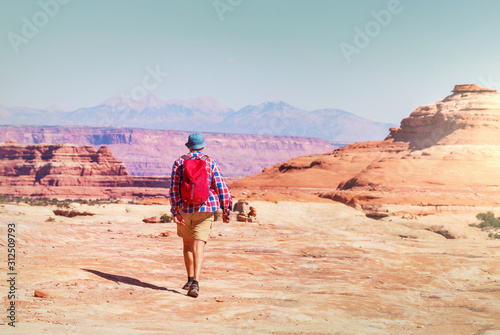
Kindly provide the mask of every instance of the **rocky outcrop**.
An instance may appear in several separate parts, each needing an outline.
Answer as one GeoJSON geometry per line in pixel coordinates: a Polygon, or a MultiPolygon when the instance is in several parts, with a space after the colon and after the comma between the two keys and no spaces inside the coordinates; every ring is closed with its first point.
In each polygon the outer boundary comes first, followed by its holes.
{"type": "Polygon", "coordinates": [[[483,89],[476,85],[456,85],[453,94],[434,104],[417,108],[409,117],[402,120],[400,130],[393,132],[383,144],[399,144],[408,145],[408,149],[395,154],[393,153],[368,165],[363,171],[339,187],[342,189],[350,189],[360,186],[388,185],[404,187],[409,185],[418,186],[443,186],[447,188],[486,187],[498,187],[500,178],[500,104],[500,93],[490,89],[483,89]]]}
{"type": "Polygon", "coordinates": [[[383,141],[355,143],[325,154],[304,156],[266,168],[262,173],[244,178],[236,182],[235,186],[248,187],[253,186],[302,187],[315,188],[325,196],[354,206],[361,205],[401,204],[435,206],[500,206],[500,93],[471,84],[467,85],[457,85],[450,96],[433,104],[419,107],[401,122],[401,127],[391,129],[389,136],[383,141]]]}
{"type": "Polygon", "coordinates": [[[70,217],[70,218],[78,216],[92,216],[96,215],[94,213],[86,212],[87,211],[82,212],[74,210],[63,210],[57,209],[59,210],[53,210],[53,213],[58,216],[70,217]]]}
{"type": "Polygon", "coordinates": [[[37,290],[35,290],[34,293],[34,297],[41,298],[48,298],[49,296],[49,294],[45,292],[37,290]]]}
{"type": "Polygon", "coordinates": [[[392,138],[397,142],[408,142],[411,149],[423,149],[435,145],[498,145],[498,131],[500,127],[500,104],[499,93],[492,89],[485,89],[473,84],[466,85],[456,85],[454,89],[453,94],[434,104],[419,107],[406,118],[402,119],[400,128],[392,128],[388,138],[392,138]]]}
{"type": "MultiPolygon", "coordinates": [[[[28,145],[21,145],[14,141],[0,143],[0,190],[3,194],[22,195],[58,195],[67,194],[69,189],[73,189],[73,195],[83,196],[106,195],[105,188],[152,188],[165,189],[169,187],[169,178],[143,178],[131,176],[122,162],[114,157],[110,149],[104,146],[95,151],[92,146],[79,146],[67,144],[55,145],[46,144],[28,145]]],[[[134,192],[126,191],[130,195],[134,192]]]]}

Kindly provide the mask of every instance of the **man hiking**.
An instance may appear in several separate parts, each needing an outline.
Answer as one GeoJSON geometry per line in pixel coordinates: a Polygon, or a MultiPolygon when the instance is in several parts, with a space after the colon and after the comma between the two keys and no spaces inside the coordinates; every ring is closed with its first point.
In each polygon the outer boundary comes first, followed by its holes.
{"type": "Polygon", "coordinates": [[[186,145],[190,149],[189,153],[177,159],[174,163],[172,169],[170,197],[171,211],[177,226],[177,235],[183,238],[183,254],[188,280],[183,289],[188,290],[188,295],[196,298],[199,294],[199,279],[204,257],[204,248],[209,236],[214,220],[214,212],[221,208],[223,212],[223,221],[227,224],[230,220],[230,212],[232,208],[232,200],[231,193],[216,161],[200,152],[206,145],[203,135],[196,133],[189,135],[186,145]]]}

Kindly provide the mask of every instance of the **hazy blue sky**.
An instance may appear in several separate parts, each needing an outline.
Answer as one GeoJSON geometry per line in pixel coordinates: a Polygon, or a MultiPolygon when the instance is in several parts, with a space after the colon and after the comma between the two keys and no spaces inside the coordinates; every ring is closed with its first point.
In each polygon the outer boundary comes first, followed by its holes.
{"type": "Polygon", "coordinates": [[[500,89],[500,19],[500,1],[426,0],[244,0],[57,0],[25,1],[0,0],[0,23],[2,34],[0,41],[0,105],[42,108],[55,103],[72,109],[96,105],[113,96],[133,93],[139,86],[162,99],[180,99],[209,96],[234,109],[271,100],[282,100],[303,109],[338,108],[375,120],[397,123],[418,106],[434,102],[448,95],[456,83],[474,83],[500,89]],[[149,72],[158,72],[155,79],[149,72]]]}

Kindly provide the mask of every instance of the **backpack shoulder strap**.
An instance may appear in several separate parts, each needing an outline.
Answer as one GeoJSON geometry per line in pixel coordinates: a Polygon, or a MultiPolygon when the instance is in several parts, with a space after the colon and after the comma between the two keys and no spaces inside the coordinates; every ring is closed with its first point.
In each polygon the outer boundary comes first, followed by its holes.
{"type": "Polygon", "coordinates": [[[186,155],[184,155],[180,157],[183,158],[185,160],[193,159],[198,160],[206,161],[209,157],[206,155],[205,155],[200,156],[192,157],[191,158],[186,155]]]}

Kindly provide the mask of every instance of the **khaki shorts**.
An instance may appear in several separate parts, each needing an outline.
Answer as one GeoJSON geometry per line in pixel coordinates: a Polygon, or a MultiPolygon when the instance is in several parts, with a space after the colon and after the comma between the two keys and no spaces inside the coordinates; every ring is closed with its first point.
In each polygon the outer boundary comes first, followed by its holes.
{"type": "Polygon", "coordinates": [[[177,235],[183,238],[201,240],[207,243],[211,229],[213,226],[214,218],[214,212],[197,212],[190,214],[185,213],[181,211],[180,215],[184,218],[185,224],[184,226],[177,225],[177,235]]]}

